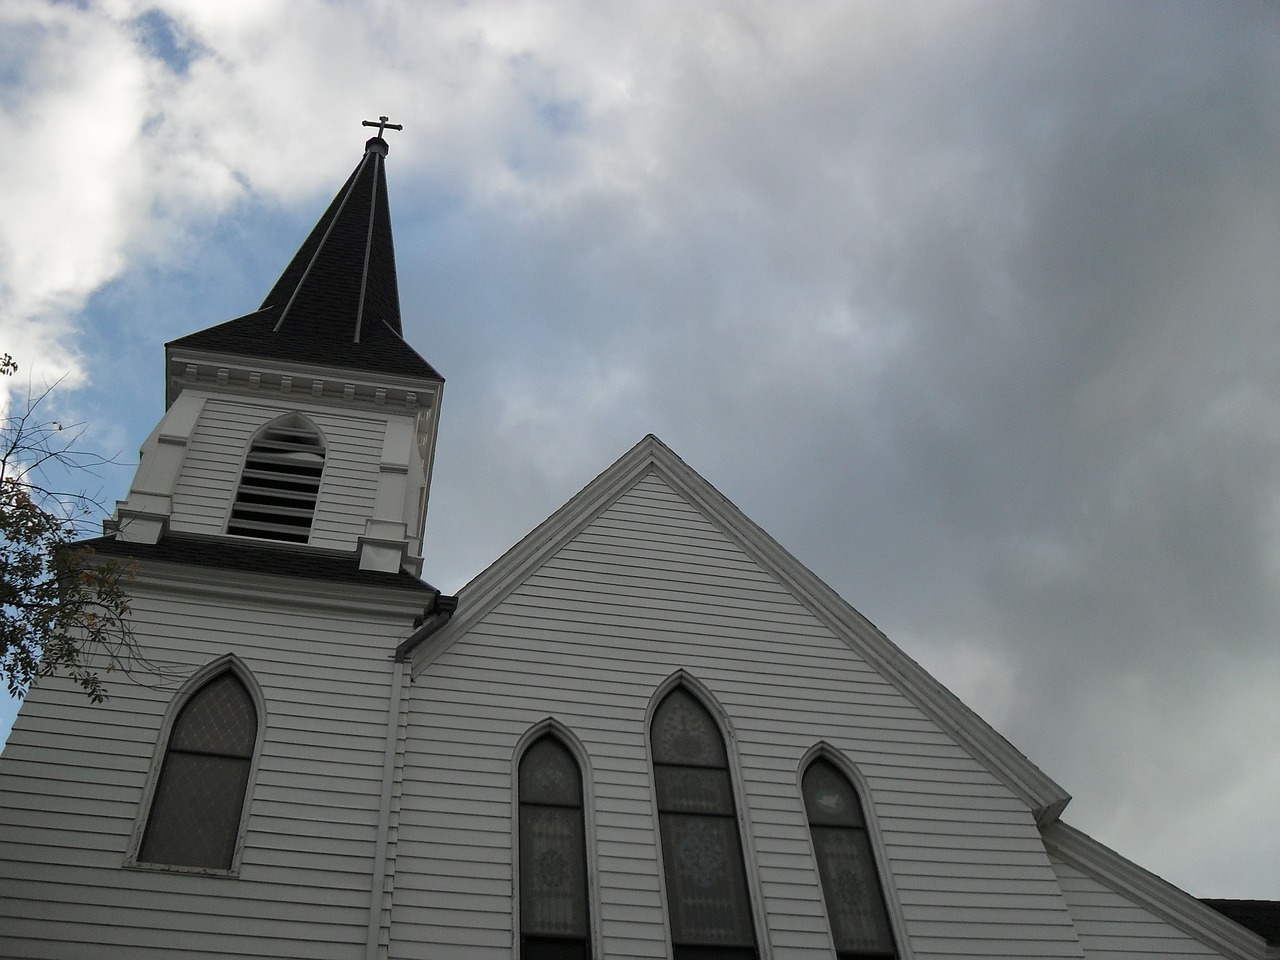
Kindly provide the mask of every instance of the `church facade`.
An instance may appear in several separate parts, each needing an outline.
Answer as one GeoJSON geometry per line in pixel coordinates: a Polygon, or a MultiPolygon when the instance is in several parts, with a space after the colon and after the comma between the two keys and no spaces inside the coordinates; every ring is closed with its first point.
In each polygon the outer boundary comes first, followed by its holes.
{"type": "Polygon", "coordinates": [[[139,660],[96,707],[73,685],[46,681],[31,689],[0,762],[0,955],[15,958],[323,958],[784,960],[870,958],[1268,958],[1267,941],[1062,822],[1068,795],[654,437],[647,437],[451,598],[422,582],[422,540],[444,379],[402,339],[385,170],[387,145],[378,135],[257,311],[166,345],[166,412],[144,445],[137,475],[94,549],[137,562],[132,609],[139,660]]]}

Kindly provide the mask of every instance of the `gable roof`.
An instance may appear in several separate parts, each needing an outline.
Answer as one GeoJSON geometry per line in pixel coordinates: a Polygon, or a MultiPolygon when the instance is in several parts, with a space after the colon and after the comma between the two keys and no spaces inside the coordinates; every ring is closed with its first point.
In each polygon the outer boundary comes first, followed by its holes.
{"type": "MultiPolygon", "coordinates": [[[[1061,820],[1042,830],[1042,837],[1048,851],[1114,891],[1144,907],[1156,916],[1210,947],[1223,956],[1235,960],[1251,960],[1263,955],[1267,936],[1265,930],[1226,909],[1218,908],[1219,903],[1238,903],[1242,901],[1200,901],[1079,830],[1061,820]]],[[[1253,904],[1266,901],[1243,901],[1253,904]]],[[[1274,908],[1270,919],[1275,922],[1274,908]]],[[[1256,919],[1266,921],[1260,914],[1256,919]]]]}
{"type": "Polygon", "coordinates": [[[363,157],[255,312],[177,339],[166,345],[167,350],[186,349],[405,375],[442,380],[437,371],[403,340],[385,170],[386,142],[375,136],[367,142],[363,157]]]}
{"type": "Polygon", "coordinates": [[[459,592],[457,610],[451,621],[415,651],[418,663],[433,660],[557,552],[583,528],[643,478],[655,472],[777,580],[831,630],[891,682],[1028,804],[1041,824],[1053,822],[1069,800],[1068,794],[867,620],[653,435],[647,436],[459,592]]]}
{"type": "Polygon", "coordinates": [[[1280,901],[1202,898],[1201,902],[1241,925],[1253,931],[1264,938],[1269,947],[1280,947],[1280,901]]]}

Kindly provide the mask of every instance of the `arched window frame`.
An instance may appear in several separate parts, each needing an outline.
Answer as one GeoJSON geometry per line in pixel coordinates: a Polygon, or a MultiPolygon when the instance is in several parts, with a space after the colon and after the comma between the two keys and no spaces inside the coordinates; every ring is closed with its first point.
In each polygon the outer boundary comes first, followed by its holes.
{"type": "Polygon", "coordinates": [[[512,851],[512,916],[513,920],[512,947],[514,957],[521,958],[522,923],[521,918],[519,780],[520,765],[529,748],[546,736],[553,736],[566,748],[577,764],[582,783],[584,836],[586,855],[586,877],[588,900],[588,945],[591,958],[595,960],[604,956],[599,920],[600,906],[597,864],[595,855],[597,835],[593,798],[595,793],[588,753],[581,741],[568,727],[554,718],[548,717],[528,729],[521,737],[514,750],[511,769],[512,851]]]}
{"type": "Polygon", "coordinates": [[[885,906],[898,960],[911,960],[912,956],[908,939],[905,935],[905,919],[892,873],[889,869],[886,847],[874,803],[871,802],[872,792],[866,777],[854,762],[827,742],[821,741],[808,750],[799,763],[796,774],[796,794],[800,805],[799,812],[809,844],[813,867],[813,875],[828,935],[831,939],[833,956],[839,956],[835,950],[834,933],[825,891],[822,886],[803,787],[804,776],[812,764],[819,760],[826,760],[850,781],[859,801],[885,906]]]}
{"type": "Polygon", "coordinates": [[[311,417],[296,409],[275,417],[258,428],[254,433],[245,449],[227,507],[227,514],[223,529],[226,534],[251,540],[269,543],[310,543],[315,530],[315,522],[318,514],[324,482],[325,469],[328,464],[329,444],[325,434],[311,417]],[[236,532],[231,529],[235,523],[234,513],[240,495],[245,473],[254,450],[268,432],[274,429],[288,428],[295,422],[299,424],[298,429],[304,429],[314,434],[318,440],[322,460],[320,476],[317,481],[317,490],[305,541],[296,541],[287,538],[236,532]]]}
{"type": "Polygon", "coordinates": [[[172,698],[163,717],[124,863],[126,867],[148,870],[234,877],[239,873],[244,841],[262,752],[266,726],[266,706],[260,685],[245,664],[235,654],[226,654],[200,668],[186,681],[172,698]],[[256,713],[257,729],[230,869],[167,864],[138,860],[140,853],[176,720],[187,703],[210,682],[228,672],[233,673],[248,692],[256,713]]]}
{"type": "Polygon", "coordinates": [[[655,689],[645,713],[644,738],[648,770],[653,826],[658,863],[658,882],[668,946],[672,944],[671,921],[666,876],[666,868],[657,800],[657,785],[651,735],[653,720],[659,706],[676,687],[684,687],[710,714],[720,733],[727,759],[738,834],[743,862],[758,960],[771,960],[772,948],[769,940],[764,900],[760,891],[754,837],[743,787],[743,777],[737,745],[739,741],[731,719],[718,699],[705,684],[685,669],[676,671],[655,689]]]}

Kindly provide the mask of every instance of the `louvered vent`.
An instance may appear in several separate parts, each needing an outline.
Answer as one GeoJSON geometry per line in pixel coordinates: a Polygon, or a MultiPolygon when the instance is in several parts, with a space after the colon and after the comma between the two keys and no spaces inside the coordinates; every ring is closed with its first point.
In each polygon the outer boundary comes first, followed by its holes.
{"type": "Polygon", "coordinates": [[[300,417],[268,427],[251,446],[232,509],[228,529],[229,534],[296,543],[308,542],[317,500],[325,456],[320,436],[300,417]]]}

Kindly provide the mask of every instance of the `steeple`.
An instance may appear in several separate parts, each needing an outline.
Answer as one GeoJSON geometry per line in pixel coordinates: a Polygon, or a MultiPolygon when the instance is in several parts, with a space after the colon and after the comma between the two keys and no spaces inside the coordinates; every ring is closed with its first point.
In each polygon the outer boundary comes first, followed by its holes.
{"type": "Polygon", "coordinates": [[[354,370],[441,379],[436,371],[403,340],[385,168],[389,146],[381,136],[383,126],[399,129],[382,118],[378,134],[366,142],[364,155],[255,312],[172,341],[167,347],[330,366],[354,370]]]}
{"type": "Polygon", "coordinates": [[[385,173],[388,145],[381,135],[390,125],[384,116],[361,159],[256,311],[166,344],[166,412],[145,444],[130,492],[104,527],[120,542],[138,545],[217,543],[218,557],[252,555],[266,563],[282,551],[336,557],[358,573],[417,574],[444,379],[403,339],[385,173]]]}

